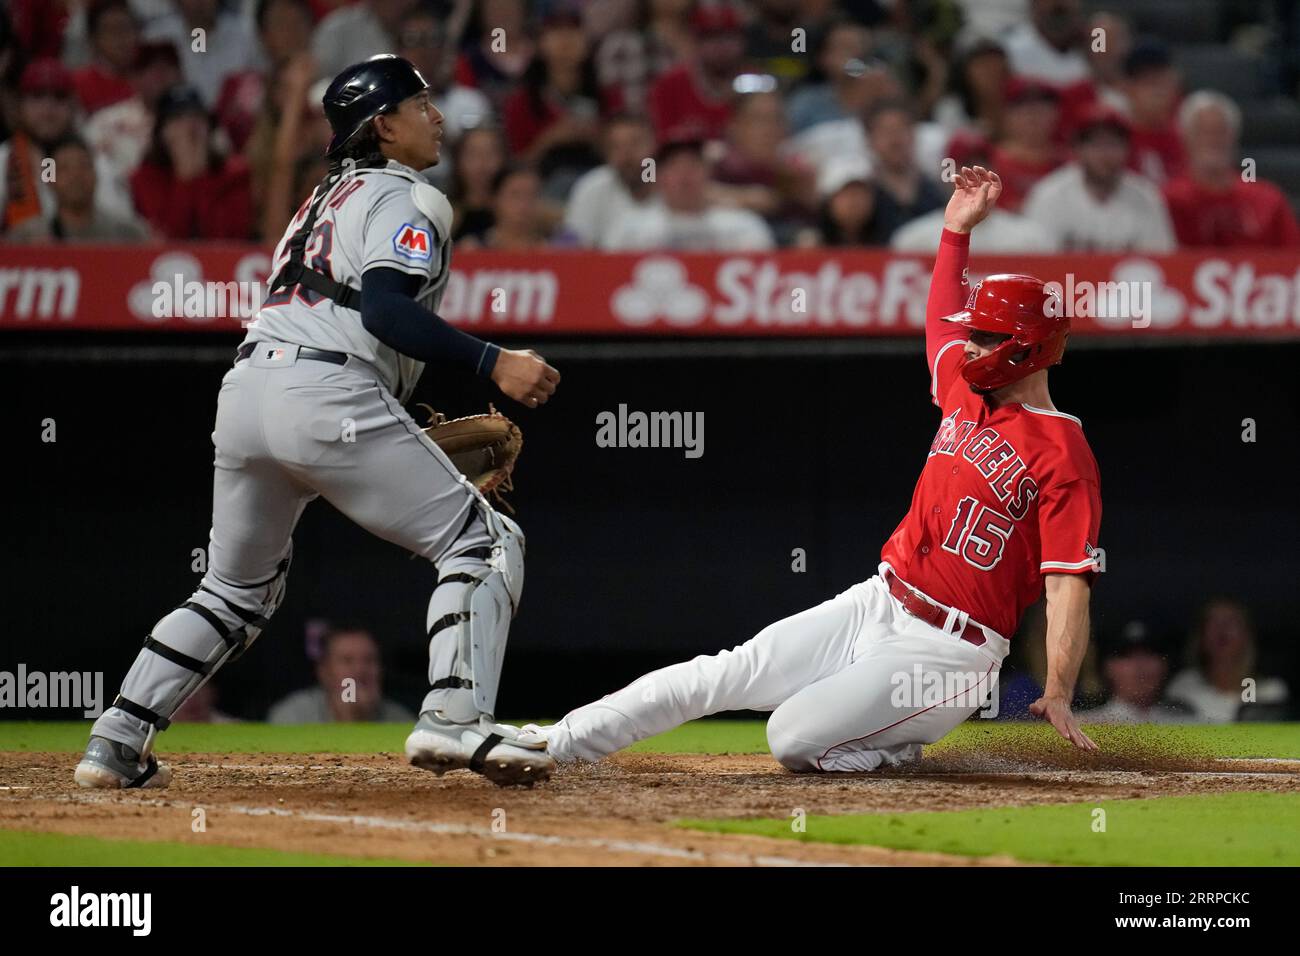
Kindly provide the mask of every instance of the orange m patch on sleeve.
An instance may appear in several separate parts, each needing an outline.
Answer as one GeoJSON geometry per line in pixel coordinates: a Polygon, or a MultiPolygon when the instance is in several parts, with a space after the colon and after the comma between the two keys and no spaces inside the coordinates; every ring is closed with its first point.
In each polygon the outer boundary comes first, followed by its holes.
{"type": "Polygon", "coordinates": [[[417,227],[405,222],[393,237],[393,246],[396,253],[406,258],[421,261],[431,260],[433,244],[431,230],[417,227]]]}

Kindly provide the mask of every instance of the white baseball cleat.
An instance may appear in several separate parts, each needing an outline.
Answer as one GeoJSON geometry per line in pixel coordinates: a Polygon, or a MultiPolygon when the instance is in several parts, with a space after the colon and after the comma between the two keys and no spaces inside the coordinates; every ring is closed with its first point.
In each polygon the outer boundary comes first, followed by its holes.
{"type": "Polygon", "coordinates": [[[152,754],[142,763],[139,753],[128,745],[99,736],[92,736],[84,754],[74,773],[75,782],[84,788],[119,789],[148,788],[162,788],[168,786],[172,778],[172,770],[167,766],[159,763],[152,754]]]}
{"type": "Polygon", "coordinates": [[[484,776],[499,786],[530,786],[549,779],[556,763],[546,751],[545,739],[539,735],[524,733],[515,728],[492,722],[484,718],[472,723],[452,723],[436,712],[426,712],[421,715],[405,746],[405,752],[412,765],[441,775],[451,770],[469,769],[484,776]]]}

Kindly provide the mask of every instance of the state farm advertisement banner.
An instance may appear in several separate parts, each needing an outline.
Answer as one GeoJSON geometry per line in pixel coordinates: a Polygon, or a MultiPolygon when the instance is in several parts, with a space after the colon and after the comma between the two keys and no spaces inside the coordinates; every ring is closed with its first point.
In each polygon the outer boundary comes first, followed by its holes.
{"type": "MultiPolygon", "coordinates": [[[[763,254],[606,254],[567,250],[523,254],[458,252],[439,313],[453,323],[481,334],[593,336],[911,336],[922,331],[931,262],[927,258],[876,251],[792,251],[763,254]]],[[[22,247],[0,244],[0,330],[142,330],[236,332],[253,317],[264,296],[270,256],[260,247],[231,245],[22,247]]],[[[1300,257],[1269,251],[1244,253],[1181,253],[1165,256],[973,256],[972,280],[996,272],[1027,272],[1056,283],[1077,335],[1202,336],[1300,338],[1300,257]]]]}

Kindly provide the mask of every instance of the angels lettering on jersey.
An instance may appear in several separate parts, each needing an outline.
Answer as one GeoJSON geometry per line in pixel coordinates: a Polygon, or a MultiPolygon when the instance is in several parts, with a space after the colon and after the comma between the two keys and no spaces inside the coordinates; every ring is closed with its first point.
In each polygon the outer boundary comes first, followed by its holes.
{"type": "Polygon", "coordinates": [[[977,420],[961,418],[961,407],[944,418],[929,451],[928,457],[939,455],[955,456],[960,452],[962,458],[973,466],[987,481],[990,489],[1012,519],[1019,521],[1025,517],[1033,500],[1038,497],[1038,484],[1032,475],[1028,473],[1026,462],[1011,443],[1002,437],[996,429],[986,426],[970,439],[978,424],[977,420]]]}
{"type": "Polygon", "coordinates": [[[881,560],[909,584],[942,603],[961,608],[979,622],[1004,636],[1013,633],[1024,610],[1042,595],[1044,573],[1096,573],[1089,548],[1095,548],[1101,512],[1097,468],[1078,419],[1064,413],[1013,402],[996,407],[970,388],[959,373],[965,360],[960,339],[939,346],[932,370],[933,394],[944,415],[930,448],[908,513],[884,547],[881,560]]]}

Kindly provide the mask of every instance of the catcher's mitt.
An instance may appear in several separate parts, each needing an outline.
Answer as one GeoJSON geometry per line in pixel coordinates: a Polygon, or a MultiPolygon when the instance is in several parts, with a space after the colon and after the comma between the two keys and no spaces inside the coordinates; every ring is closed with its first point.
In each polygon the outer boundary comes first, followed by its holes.
{"type": "Polygon", "coordinates": [[[423,432],[446,453],[456,467],[482,492],[513,513],[512,509],[502,496],[502,492],[513,490],[512,472],[523,445],[522,431],[512,421],[489,405],[489,413],[467,416],[450,420],[426,405],[420,405],[429,413],[429,423],[423,432]]]}

